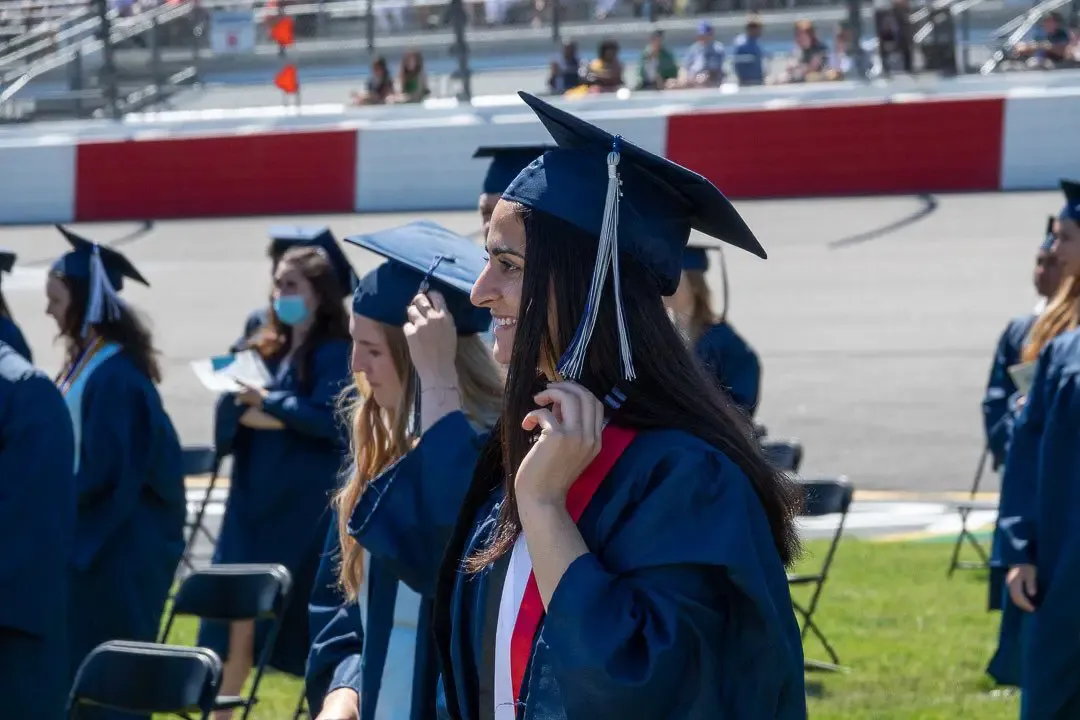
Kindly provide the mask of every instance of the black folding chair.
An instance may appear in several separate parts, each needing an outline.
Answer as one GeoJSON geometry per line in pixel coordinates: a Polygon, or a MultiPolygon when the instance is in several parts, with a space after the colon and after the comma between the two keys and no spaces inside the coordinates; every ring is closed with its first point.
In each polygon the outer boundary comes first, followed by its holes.
{"type": "Polygon", "coordinates": [[[192,556],[200,533],[207,539],[212,547],[216,544],[216,538],[205,525],[204,517],[218,479],[223,457],[218,455],[214,448],[203,446],[183,447],[182,454],[184,477],[209,475],[209,480],[194,517],[186,526],[187,538],[185,549],[181,559],[181,565],[189,571],[194,570],[192,556]]]}
{"type": "Polygon", "coordinates": [[[846,520],[853,498],[853,487],[846,477],[798,480],[806,493],[801,517],[818,517],[839,513],[839,521],[820,569],[815,573],[788,574],[789,586],[798,587],[811,586],[813,590],[809,601],[805,606],[793,600],[795,610],[802,620],[802,638],[805,642],[808,633],[813,633],[821,643],[832,663],[809,660],[804,661],[805,670],[841,671],[837,654],[814,619],[824,587],[843,533],[846,520]]]}
{"type": "Polygon", "coordinates": [[[762,450],[767,460],[780,471],[793,474],[799,471],[803,458],[803,448],[799,440],[789,440],[787,441],[766,441],[761,444],[762,450]]]}
{"type": "Polygon", "coordinates": [[[95,707],[141,714],[158,713],[191,719],[196,717],[208,720],[212,713],[222,674],[222,662],[214,652],[207,649],[125,641],[109,641],[98,646],[84,659],[77,672],[68,700],[66,717],[70,720],[79,718],[81,707],[95,707]]]}
{"type": "Polygon", "coordinates": [[[971,513],[978,510],[992,510],[997,509],[997,505],[992,502],[980,501],[976,499],[990,453],[988,445],[983,451],[980,457],[967,501],[956,503],[955,508],[961,517],[961,528],[954,544],[947,573],[947,577],[951,578],[957,569],[984,569],[989,567],[990,561],[989,554],[973,533],[968,529],[968,520],[971,513]],[[960,560],[960,555],[965,543],[970,544],[979,560],[960,560]]]}
{"type": "Polygon", "coordinates": [[[166,643],[176,616],[187,616],[207,620],[228,622],[250,620],[272,620],[271,628],[255,666],[255,674],[248,697],[228,696],[217,697],[213,704],[213,710],[229,710],[244,707],[243,720],[247,719],[257,701],[258,689],[283,619],[290,593],[291,577],[285,566],[273,564],[263,565],[236,564],[232,565],[215,565],[195,571],[185,579],[174,597],[170,613],[161,634],[160,643],[166,643]]]}

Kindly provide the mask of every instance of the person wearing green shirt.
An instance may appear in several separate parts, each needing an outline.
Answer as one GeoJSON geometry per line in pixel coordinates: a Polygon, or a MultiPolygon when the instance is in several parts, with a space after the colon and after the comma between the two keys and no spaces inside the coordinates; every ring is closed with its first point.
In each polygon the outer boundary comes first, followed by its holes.
{"type": "Polygon", "coordinates": [[[678,77],[678,66],[673,55],[663,44],[663,31],[657,29],[651,36],[649,44],[642,53],[639,64],[639,78],[638,89],[662,89],[669,81],[678,77]]]}

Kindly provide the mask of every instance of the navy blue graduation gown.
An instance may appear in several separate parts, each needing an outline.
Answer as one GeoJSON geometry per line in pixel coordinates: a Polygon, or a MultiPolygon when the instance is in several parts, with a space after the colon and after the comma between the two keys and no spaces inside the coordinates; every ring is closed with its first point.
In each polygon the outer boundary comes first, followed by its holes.
{"type": "Polygon", "coordinates": [[[1012,443],[1007,457],[1001,502],[1001,528],[1007,541],[1003,546],[1003,558],[1008,565],[1031,563],[1037,567],[1037,612],[1023,615],[1021,718],[1033,720],[1080,717],[1080,613],[1076,612],[1080,598],[1080,505],[1077,501],[1077,489],[1080,478],[1080,345],[1080,331],[1072,331],[1052,340],[1041,353],[1031,391],[1014,427],[1012,443]]]}
{"type": "Polygon", "coordinates": [[[70,662],[73,671],[89,652],[100,643],[114,639],[155,641],[163,609],[183,548],[186,504],[181,446],[174,427],[151,380],[138,370],[126,354],[120,353],[104,361],[88,379],[82,396],[82,435],[79,468],[76,477],[78,507],[75,542],[69,591],[70,662]]]}
{"type": "Polygon", "coordinates": [[[427,505],[407,506],[413,495],[393,488],[421,483],[438,494],[430,500],[439,505],[439,515],[456,515],[470,484],[476,458],[487,434],[477,433],[462,412],[453,412],[431,426],[414,449],[373,481],[354,509],[349,530],[371,555],[367,573],[367,634],[361,626],[359,603],[347,603],[336,582],[335,570],[338,559],[338,539],[334,526],[328,535],[308,617],[314,640],[307,668],[307,693],[312,713],[317,714],[328,691],[348,686],[361,694],[361,720],[375,719],[380,688],[387,673],[396,672],[387,659],[400,580],[422,595],[417,617],[410,717],[415,720],[433,719],[438,666],[431,635],[432,598],[437,570],[450,529],[445,521],[439,524],[426,514],[427,505]],[[401,547],[408,543],[413,547],[392,557],[380,555],[380,546],[401,547]],[[396,562],[401,555],[407,562],[396,562]],[[416,535],[415,543],[408,536],[416,535]]]}
{"type": "Polygon", "coordinates": [[[0,587],[5,589],[0,595],[0,704],[6,717],[51,720],[62,718],[70,681],[66,628],[68,576],[64,571],[72,554],[75,528],[76,496],[73,471],[74,439],[69,412],[60,393],[51,380],[31,366],[18,352],[0,341],[0,548],[0,587]]]}
{"type": "Polygon", "coordinates": [[[19,327],[10,317],[4,316],[0,316],[0,342],[4,343],[12,348],[28,362],[33,363],[32,353],[19,327]]]}
{"type": "Polygon", "coordinates": [[[738,406],[744,409],[751,418],[755,414],[759,400],[761,377],[761,368],[758,356],[749,344],[725,321],[707,328],[696,344],[695,351],[698,357],[738,406]]]}
{"type": "MultiPolygon", "coordinates": [[[[999,469],[1004,463],[1012,435],[1012,430],[1017,413],[1016,402],[1020,395],[1008,372],[1008,368],[1021,362],[1022,349],[1037,316],[1029,315],[1011,320],[999,339],[993,361],[982,406],[985,433],[994,469],[999,469]]],[[[1016,686],[1020,681],[1020,610],[1007,601],[1005,582],[1007,568],[1001,557],[1002,533],[995,527],[992,543],[988,584],[988,609],[1002,611],[999,630],[998,644],[987,668],[988,674],[1000,685],[1016,686]]]]}
{"type": "Polygon", "coordinates": [[[230,352],[235,353],[241,351],[254,333],[267,323],[269,314],[268,308],[264,307],[252,311],[246,319],[242,336],[235,341],[230,348],[230,352]]]}
{"type": "MultiPolygon", "coordinates": [[[[790,600],[785,571],[776,552],[765,515],[744,474],[726,457],[700,440],[679,431],[652,431],[640,433],[601,485],[577,526],[591,552],[575,561],[561,581],[538,633],[526,677],[523,720],[645,717],[684,718],[806,718],[801,641],[790,600]]],[[[497,441],[492,440],[482,452],[472,486],[457,519],[439,501],[440,488],[425,474],[418,483],[397,485],[374,502],[380,504],[391,498],[399,518],[423,517],[425,532],[417,533],[413,524],[398,522],[396,531],[370,534],[364,542],[426,581],[430,569],[425,561],[454,525],[439,572],[433,628],[441,667],[439,717],[473,720],[492,716],[495,623],[508,556],[474,577],[461,572],[460,560],[486,540],[502,497],[497,441]]]]}
{"type": "MultiPolygon", "coordinates": [[[[336,397],[348,386],[350,343],[344,339],[331,339],[315,347],[308,361],[308,383],[301,383],[294,363],[269,368],[275,376],[262,410],[283,422],[283,430],[256,430],[236,424],[245,407],[236,406],[233,396],[224,396],[218,404],[218,442],[234,428],[228,447],[234,457],[231,481],[222,527],[212,562],[217,563],[281,563],[292,573],[292,597],[300,600],[289,603],[271,658],[271,667],[302,677],[310,644],[307,623],[307,600],[313,587],[330,518],[328,504],[348,449],[348,430],[336,411],[336,397]]],[[[204,622],[200,628],[199,644],[217,651],[224,660],[228,655],[228,627],[226,623],[204,622]]],[[[256,630],[255,659],[259,658],[271,624],[267,621],[259,623],[256,630]]]]}

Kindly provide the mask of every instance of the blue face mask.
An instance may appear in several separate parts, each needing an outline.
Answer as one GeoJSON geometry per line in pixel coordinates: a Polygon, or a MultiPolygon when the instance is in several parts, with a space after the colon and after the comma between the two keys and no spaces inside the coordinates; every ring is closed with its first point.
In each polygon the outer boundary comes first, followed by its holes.
{"type": "Polygon", "coordinates": [[[308,316],[308,310],[302,297],[298,295],[284,295],[275,299],[273,303],[273,310],[278,319],[283,323],[290,326],[294,326],[303,322],[308,316]]]}

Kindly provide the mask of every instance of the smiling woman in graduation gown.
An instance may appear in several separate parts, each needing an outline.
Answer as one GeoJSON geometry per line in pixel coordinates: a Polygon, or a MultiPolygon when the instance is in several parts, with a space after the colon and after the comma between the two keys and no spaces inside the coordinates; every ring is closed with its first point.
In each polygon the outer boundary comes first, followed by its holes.
{"type": "Polygon", "coordinates": [[[71,421],[64,401],[54,384],[9,346],[0,341],[0,544],[4,549],[0,559],[0,618],[0,696],[5,717],[57,720],[63,717],[70,679],[67,657],[67,622],[68,574],[64,571],[72,555],[75,525],[74,442],[71,421]]]}
{"type": "Polygon", "coordinates": [[[56,381],[69,409],[74,431],[78,511],[69,590],[69,660],[72,673],[94,646],[111,639],[154,641],[167,595],[184,546],[183,531],[186,509],[181,446],[155,386],[161,377],[151,336],[119,293],[125,278],[148,284],[124,256],[60,228],[74,249],[55,263],[47,281],[48,313],[55,319],[68,346],[67,361],[56,381]]]}
{"type": "MultiPolygon", "coordinates": [[[[342,301],[343,292],[327,253],[317,248],[300,247],[287,250],[277,267],[269,322],[248,343],[261,356],[274,379],[267,389],[251,388],[231,398],[241,416],[232,449],[233,465],[229,496],[213,563],[281,563],[292,575],[291,597],[301,599],[289,604],[271,656],[271,667],[302,677],[309,644],[305,601],[311,592],[329,520],[328,503],[346,456],[346,431],[336,412],[337,397],[348,385],[349,365],[348,321],[342,301]]],[[[261,656],[269,629],[269,621],[231,623],[208,621],[201,624],[198,644],[215,650],[226,662],[222,693],[238,695],[255,659],[261,656]]]]}
{"type": "Polygon", "coordinates": [[[2,276],[11,271],[17,256],[13,253],[0,251],[0,342],[4,343],[16,351],[28,362],[33,362],[32,353],[21,331],[12,316],[2,292],[2,276]]]}
{"type": "Polygon", "coordinates": [[[1003,559],[1010,569],[1007,578],[1011,603],[1024,611],[1021,668],[1022,718],[1033,720],[1080,717],[1080,646],[1073,640],[1080,636],[1080,616],[1075,612],[1080,591],[1080,513],[1075,498],[1076,479],[1080,476],[1080,456],[1077,441],[1080,425],[1080,331],[1067,329],[1080,325],[1080,184],[1063,183],[1068,201],[1060,216],[1055,250],[1066,278],[1058,293],[1037,322],[1024,353],[1025,359],[1038,352],[1035,376],[1014,428],[1003,477],[999,527],[1003,559]]]}
{"type": "Polygon", "coordinates": [[[726,302],[723,314],[717,316],[712,308],[711,294],[705,273],[709,267],[707,251],[715,246],[698,244],[687,247],[683,254],[682,272],[678,290],[664,302],[672,312],[678,325],[689,341],[695,353],[718,383],[731,397],[735,403],[753,417],[758,406],[761,381],[761,366],[756,352],[734,329],[726,318],[726,302]]]}
{"type": "MultiPolygon", "coordinates": [[[[398,574],[399,565],[375,553],[370,554],[350,535],[354,516],[361,524],[370,518],[371,503],[396,503],[396,486],[423,482],[419,476],[432,476],[439,504],[458,508],[468,487],[479,446],[498,413],[502,396],[502,378],[480,335],[491,323],[490,314],[471,305],[467,294],[485,262],[482,249],[468,239],[425,221],[347,240],[389,259],[362,279],[354,294],[350,329],[353,340],[352,368],[357,377],[357,397],[363,398],[352,410],[353,468],[334,504],[338,521],[328,536],[310,607],[309,625],[314,639],[307,670],[307,693],[311,711],[322,720],[432,719],[438,670],[430,633],[432,582],[441,552],[419,559],[425,570],[398,574]],[[410,437],[419,399],[419,441],[410,437]],[[426,284],[430,290],[416,296],[426,284]]],[[[428,524],[424,515],[414,515],[384,532],[425,534],[428,524]]]]}
{"type": "MultiPolygon", "coordinates": [[[[522,93],[560,145],[525,169],[502,195],[487,238],[489,262],[473,290],[473,303],[491,310],[495,324],[495,358],[509,365],[502,420],[483,454],[458,519],[425,504],[433,488],[425,483],[396,487],[398,508],[426,507],[434,543],[442,540],[436,529],[455,524],[438,580],[434,628],[443,671],[439,712],[444,719],[805,718],[801,641],[791,606],[784,567],[799,551],[792,520],[800,494],[761,457],[748,421],[701,371],[665,314],[661,296],[675,291],[691,226],[762,255],[761,247],[729,203],[707,180],[522,93]]],[[[370,548],[408,564],[423,536],[372,532],[357,537],[370,548]]],[[[375,504],[372,517],[391,509],[375,504]]]]}

